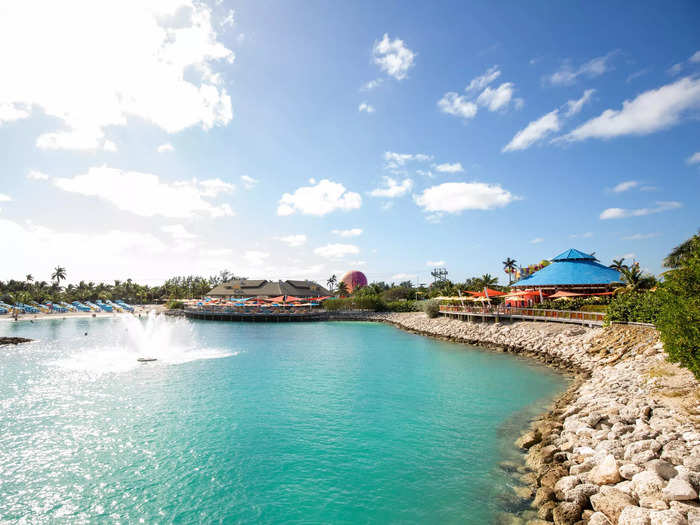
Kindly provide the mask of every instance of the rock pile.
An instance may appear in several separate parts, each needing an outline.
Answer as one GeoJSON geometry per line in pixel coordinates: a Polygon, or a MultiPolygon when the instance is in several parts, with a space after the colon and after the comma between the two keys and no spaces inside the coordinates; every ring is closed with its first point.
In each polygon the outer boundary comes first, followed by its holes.
{"type": "Polygon", "coordinates": [[[514,524],[570,524],[588,523],[592,525],[663,525],[700,524],[700,386],[690,373],[668,362],[655,329],[637,326],[614,326],[606,328],[591,328],[568,325],[526,322],[509,324],[470,323],[446,318],[429,319],[423,314],[392,314],[372,314],[372,320],[387,322],[414,332],[528,355],[579,374],[579,378],[557,402],[551,412],[537,420],[515,443],[526,451],[527,478],[533,485],[532,509],[521,516],[511,515],[507,521],[514,524]]]}

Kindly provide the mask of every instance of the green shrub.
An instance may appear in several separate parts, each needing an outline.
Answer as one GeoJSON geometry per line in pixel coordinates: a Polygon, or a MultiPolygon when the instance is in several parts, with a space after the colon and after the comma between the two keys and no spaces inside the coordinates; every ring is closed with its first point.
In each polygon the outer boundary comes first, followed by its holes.
{"type": "Polygon", "coordinates": [[[323,302],[324,309],[331,311],[356,310],[385,311],[388,306],[378,296],[374,295],[365,296],[329,299],[323,302]]]}
{"type": "Polygon", "coordinates": [[[422,306],[424,311],[429,318],[436,318],[439,314],[439,301],[434,299],[430,299],[432,300],[425,301],[422,306]]]}
{"type": "Polygon", "coordinates": [[[609,305],[585,305],[581,306],[580,311],[589,312],[598,312],[603,313],[607,312],[608,306],[609,305]]]}
{"type": "Polygon", "coordinates": [[[184,309],[186,304],[182,301],[176,300],[172,300],[167,303],[166,307],[169,309],[184,309]]]}
{"type": "Polygon", "coordinates": [[[405,287],[394,287],[381,293],[381,297],[384,301],[389,302],[394,302],[398,301],[402,299],[414,299],[416,295],[416,291],[414,289],[405,287]]]}
{"type": "Polygon", "coordinates": [[[674,264],[675,268],[666,273],[664,282],[660,288],[658,294],[661,299],[661,307],[656,319],[656,324],[670,361],[675,362],[689,369],[700,379],[700,237],[696,235],[678,249],[684,247],[686,252],[680,254],[674,264]]]}
{"type": "Polygon", "coordinates": [[[394,301],[386,303],[387,310],[393,312],[414,312],[419,311],[416,301],[394,301]]]}
{"type": "Polygon", "coordinates": [[[657,318],[661,309],[662,298],[660,293],[656,292],[627,292],[614,296],[607,310],[606,323],[615,322],[629,322],[656,323],[657,318]]]}

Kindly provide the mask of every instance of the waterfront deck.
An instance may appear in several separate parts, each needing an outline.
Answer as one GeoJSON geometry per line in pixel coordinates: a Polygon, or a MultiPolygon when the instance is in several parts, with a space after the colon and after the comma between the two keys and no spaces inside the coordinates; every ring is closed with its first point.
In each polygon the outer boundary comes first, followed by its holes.
{"type": "Polygon", "coordinates": [[[590,326],[602,326],[606,315],[600,312],[553,310],[530,308],[497,307],[493,306],[489,307],[456,306],[440,305],[440,311],[441,315],[473,322],[495,322],[515,320],[520,321],[537,321],[567,323],[578,324],[590,326]]]}

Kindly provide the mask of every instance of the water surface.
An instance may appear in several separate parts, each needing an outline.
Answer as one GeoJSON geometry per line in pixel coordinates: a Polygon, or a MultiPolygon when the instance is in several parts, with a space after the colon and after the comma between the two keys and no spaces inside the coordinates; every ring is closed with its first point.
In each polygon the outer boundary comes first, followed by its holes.
{"type": "Polygon", "coordinates": [[[0,348],[0,521],[56,522],[105,521],[283,523],[395,522],[489,523],[508,500],[509,482],[497,466],[510,453],[520,425],[566,387],[565,378],[531,361],[405,333],[391,326],[367,323],[252,324],[160,319],[148,326],[133,318],[124,319],[72,319],[0,324],[0,335],[40,339],[32,344],[0,348]],[[139,364],[137,356],[157,356],[156,363],[139,364]]]}

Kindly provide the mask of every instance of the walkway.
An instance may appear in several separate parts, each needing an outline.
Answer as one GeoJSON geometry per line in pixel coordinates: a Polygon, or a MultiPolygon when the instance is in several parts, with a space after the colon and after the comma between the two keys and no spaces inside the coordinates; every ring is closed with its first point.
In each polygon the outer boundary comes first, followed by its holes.
{"type": "Polygon", "coordinates": [[[490,321],[499,322],[503,320],[518,320],[556,322],[578,324],[592,326],[602,326],[605,319],[605,313],[596,312],[571,311],[524,308],[486,306],[482,307],[440,305],[440,312],[443,316],[471,321],[479,321],[483,322],[490,321]]]}

